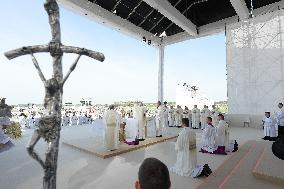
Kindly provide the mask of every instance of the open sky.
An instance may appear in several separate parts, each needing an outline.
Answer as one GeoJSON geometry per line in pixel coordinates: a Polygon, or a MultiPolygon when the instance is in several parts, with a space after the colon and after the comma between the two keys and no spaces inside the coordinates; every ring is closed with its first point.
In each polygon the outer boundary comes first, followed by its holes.
{"type": "MultiPolygon", "coordinates": [[[[87,48],[101,52],[105,54],[106,60],[102,63],[86,57],[81,58],[76,69],[71,75],[64,88],[64,102],[70,101],[77,104],[82,97],[94,99],[95,103],[110,103],[114,101],[141,100],[145,102],[155,102],[157,98],[158,49],[99,24],[66,9],[61,7],[61,17],[62,43],[66,45],[72,45],[87,48]]],[[[44,89],[42,84],[29,56],[24,56],[10,61],[4,57],[4,52],[27,45],[47,44],[51,38],[47,15],[43,7],[44,0],[10,0],[1,2],[0,11],[0,75],[1,85],[0,96],[6,97],[9,104],[28,103],[42,103],[44,95],[44,89]]],[[[176,84],[180,82],[188,82],[199,86],[201,90],[207,93],[208,97],[216,101],[221,100],[226,100],[227,89],[226,82],[226,54],[224,33],[175,44],[171,46],[167,46],[165,50],[165,101],[175,101],[176,84]]],[[[51,61],[49,54],[35,54],[47,79],[51,77],[52,70],[51,61]]],[[[65,74],[76,57],[75,55],[65,55],[63,59],[63,70],[65,74]]]]}

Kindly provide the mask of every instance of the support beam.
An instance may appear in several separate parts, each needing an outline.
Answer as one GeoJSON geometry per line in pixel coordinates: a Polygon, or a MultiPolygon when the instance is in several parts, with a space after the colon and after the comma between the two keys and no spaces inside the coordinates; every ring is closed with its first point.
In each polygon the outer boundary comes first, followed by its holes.
{"type": "Polygon", "coordinates": [[[236,12],[240,19],[240,20],[244,20],[249,18],[249,9],[248,9],[244,0],[230,0],[231,3],[236,12]]]}
{"type": "MultiPolygon", "coordinates": [[[[183,32],[167,37],[163,40],[163,45],[165,46],[170,45],[184,41],[197,38],[206,36],[218,33],[225,31],[225,29],[226,25],[230,25],[231,24],[236,23],[239,21],[238,16],[235,16],[224,19],[197,28],[200,34],[196,36],[192,36],[187,33],[188,32],[183,32]]],[[[284,9],[284,0],[281,0],[281,1],[267,5],[268,6],[261,7],[253,10],[253,14],[255,17],[271,12],[277,11],[280,9],[284,9]]]]}
{"type": "Polygon", "coordinates": [[[158,47],[161,43],[161,42],[160,38],[151,33],[146,31],[130,22],[110,12],[96,4],[91,2],[87,0],[57,0],[60,5],[62,5],[68,9],[83,16],[95,21],[98,23],[102,24],[127,35],[137,39],[142,42],[144,36],[147,40],[151,40],[151,45],[155,47],[158,47]]]}
{"type": "Polygon", "coordinates": [[[192,36],[187,33],[188,32],[183,32],[167,37],[163,40],[163,45],[168,46],[166,45],[170,45],[188,40],[203,37],[214,34],[219,33],[224,31],[226,25],[238,22],[238,17],[236,16],[235,16],[225,19],[212,23],[202,26],[198,28],[199,33],[200,34],[196,36],[192,36]]]}
{"type": "Polygon", "coordinates": [[[166,0],[144,0],[146,3],[152,7],[157,10],[166,17],[184,30],[189,34],[195,36],[197,35],[197,30],[195,25],[182,14],[175,8],[166,0]]]}
{"type": "Polygon", "coordinates": [[[162,102],[163,102],[164,98],[163,100],[164,84],[164,47],[162,44],[159,48],[159,59],[158,76],[158,100],[162,102]]]}

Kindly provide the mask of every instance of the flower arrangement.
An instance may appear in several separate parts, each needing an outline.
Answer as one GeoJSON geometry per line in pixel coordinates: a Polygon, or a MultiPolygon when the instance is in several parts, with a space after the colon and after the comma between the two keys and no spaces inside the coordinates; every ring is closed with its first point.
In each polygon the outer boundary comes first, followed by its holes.
{"type": "Polygon", "coordinates": [[[20,124],[15,122],[11,122],[11,124],[10,125],[6,127],[5,131],[5,135],[6,134],[16,139],[21,137],[22,136],[22,132],[20,124]]]}

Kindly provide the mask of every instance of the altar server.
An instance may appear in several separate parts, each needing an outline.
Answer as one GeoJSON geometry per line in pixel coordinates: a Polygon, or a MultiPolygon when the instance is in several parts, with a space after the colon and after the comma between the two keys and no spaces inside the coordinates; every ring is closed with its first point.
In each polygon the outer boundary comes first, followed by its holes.
{"type": "Polygon", "coordinates": [[[263,122],[264,130],[264,138],[262,139],[267,140],[275,140],[276,138],[276,133],[275,124],[274,126],[273,121],[270,115],[270,112],[265,112],[265,119],[263,120],[264,124],[263,122]]]}

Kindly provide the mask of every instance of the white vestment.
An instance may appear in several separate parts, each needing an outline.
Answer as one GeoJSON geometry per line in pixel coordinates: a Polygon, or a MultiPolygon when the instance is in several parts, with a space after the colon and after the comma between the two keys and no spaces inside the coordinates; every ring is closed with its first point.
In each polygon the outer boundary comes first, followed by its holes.
{"type": "Polygon", "coordinates": [[[201,148],[206,151],[212,153],[217,149],[216,144],[215,146],[216,131],[215,127],[211,125],[206,124],[205,129],[204,128],[202,135],[202,146],[201,148]]]}
{"type": "Polygon", "coordinates": [[[197,108],[193,108],[192,111],[192,127],[195,128],[199,128],[200,118],[200,110],[197,108]]]}
{"type": "Polygon", "coordinates": [[[145,112],[146,112],[144,108],[140,106],[134,106],[133,113],[133,118],[135,118],[138,122],[138,139],[145,139],[145,133],[146,119],[145,112]]]}
{"type": "Polygon", "coordinates": [[[190,176],[191,172],[197,165],[197,161],[196,142],[196,135],[194,131],[189,128],[183,128],[179,134],[179,135],[175,144],[175,149],[177,152],[177,160],[175,164],[170,170],[180,176],[190,176]]]}
{"type": "Polygon", "coordinates": [[[175,121],[174,116],[174,109],[169,109],[168,114],[169,126],[174,126],[175,122],[173,121],[175,121]]]}
{"type": "Polygon", "coordinates": [[[212,122],[213,126],[216,126],[218,123],[218,119],[219,111],[215,108],[211,110],[210,115],[212,118],[212,122]]]}
{"type": "Polygon", "coordinates": [[[225,150],[227,146],[228,148],[229,142],[229,129],[228,125],[225,120],[220,120],[216,128],[216,134],[215,145],[218,146],[225,146],[225,150]]]}
{"type": "Polygon", "coordinates": [[[163,129],[164,123],[163,125],[164,117],[164,109],[162,105],[161,105],[157,108],[156,117],[156,136],[159,136],[163,134],[163,129]]]}
{"type": "Polygon", "coordinates": [[[207,124],[207,117],[211,116],[210,115],[210,110],[207,108],[203,108],[200,114],[201,129],[204,129],[207,124]]]}
{"type": "Polygon", "coordinates": [[[183,110],[182,108],[177,108],[175,111],[175,126],[181,126],[182,124],[183,110]]]}
{"type": "Polygon", "coordinates": [[[264,136],[274,137],[278,136],[276,134],[275,124],[273,124],[273,121],[271,117],[267,118],[268,117],[265,117],[264,122],[264,136]]]}
{"type": "Polygon", "coordinates": [[[169,126],[168,117],[168,111],[169,111],[168,107],[164,107],[163,109],[164,109],[163,115],[164,113],[163,122],[163,128],[167,128],[169,126]]]}
{"type": "Polygon", "coordinates": [[[139,123],[137,119],[131,118],[127,118],[126,122],[125,129],[126,140],[129,141],[135,141],[135,140],[138,136],[138,129],[139,123]]]}
{"type": "Polygon", "coordinates": [[[118,113],[114,110],[110,110],[106,112],[104,116],[104,121],[106,126],[105,133],[105,138],[104,144],[107,150],[113,150],[118,149],[119,137],[120,121],[120,117],[118,113]]]}
{"type": "Polygon", "coordinates": [[[189,119],[190,118],[189,111],[190,110],[184,110],[183,113],[182,117],[184,118],[188,118],[189,119]]]}

